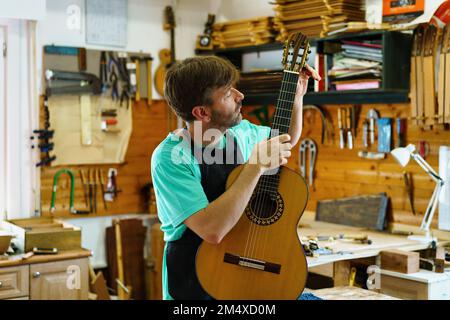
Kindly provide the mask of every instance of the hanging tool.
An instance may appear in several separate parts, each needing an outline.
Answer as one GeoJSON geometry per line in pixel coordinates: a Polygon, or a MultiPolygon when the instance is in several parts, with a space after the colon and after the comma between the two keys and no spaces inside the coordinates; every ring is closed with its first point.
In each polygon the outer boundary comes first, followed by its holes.
{"type": "Polygon", "coordinates": [[[100,77],[101,87],[101,91],[104,92],[108,89],[108,79],[107,60],[106,53],[105,51],[101,51],[100,60],[100,77]]]}
{"type": "Polygon", "coordinates": [[[320,107],[313,105],[305,105],[303,108],[303,112],[307,110],[314,110],[319,112],[321,118],[322,124],[321,140],[321,144],[325,144],[325,137],[329,140],[331,140],[332,135],[333,137],[333,132],[330,131],[330,128],[332,128],[332,125],[330,124],[326,114],[324,110],[323,111],[320,107]]]}
{"type": "Polygon", "coordinates": [[[83,214],[88,213],[90,212],[77,210],[74,207],[74,199],[75,185],[75,181],[74,176],[72,171],[68,169],[61,169],[55,173],[53,181],[52,194],[50,210],[51,213],[54,213],[56,209],[55,206],[56,198],[56,194],[59,176],[64,173],[68,174],[70,178],[70,195],[69,212],[75,214],[83,214]]]}
{"type": "Polygon", "coordinates": [[[369,138],[369,123],[366,119],[363,123],[363,144],[364,148],[368,148],[369,146],[368,140],[369,138]]]}
{"type": "Polygon", "coordinates": [[[413,215],[416,215],[415,207],[414,207],[413,188],[412,181],[410,175],[410,174],[405,171],[403,171],[403,178],[405,185],[411,208],[413,215]]]}
{"type": "Polygon", "coordinates": [[[80,94],[84,93],[89,94],[101,94],[101,81],[96,75],[88,73],[80,72],[59,71],[47,69],[45,73],[45,77],[47,81],[46,95],[49,96],[53,94],[80,94]],[[64,83],[69,85],[61,86],[59,81],[64,83]]]}
{"type": "Polygon", "coordinates": [[[98,180],[100,184],[101,190],[101,194],[104,207],[104,210],[107,211],[107,206],[104,195],[105,195],[104,182],[103,170],[102,169],[98,169],[97,174],[98,180]]]}
{"type": "Polygon", "coordinates": [[[144,58],[146,62],[147,72],[147,102],[148,106],[151,106],[152,104],[152,87],[153,89],[152,80],[152,65],[153,57],[151,56],[144,58]]]}
{"type": "Polygon", "coordinates": [[[374,144],[375,140],[375,119],[376,121],[379,117],[379,116],[378,112],[374,109],[369,109],[368,114],[367,112],[367,117],[369,120],[369,125],[370,143],[371,145],[374,144]]]}
{"type": "Polygon", "coordinates": [[[342,114],[343,110],[342,108],[338,108],[338,118],[339,136],[339,143],[340,149],[344,149],[345,145],[344,136],[344,128],[342,120],[342,114]]]}
{"type": "Polygon", "coordinates": [[[352,267],[350,271],[349,280],[349,286],[352,287],[354,286],[355,279],[356,277],[356,268],[354,267],[352,267]]]}
{"type": "Polygon", "coordinates": [[[376,160],[380,160],[385,158],[386,157],[386,153],[380,152],[361,151],[360,151],[358,152],[358,156],[365,159],[376,160]]]}
{"type": "Polygon", "coordinates": [[[80,178],[82,183],[84,196],[85,200],[86,207],[89,207],[88,198],[88,185],[86,177],[83,169],[81,169],[79,170],[80,178]]]}
{"type": "Polygon", "coordinates": [[[346,127],[347,131],[347,146],[349,149],[353,149],[353,144],[352,125],[352,108],[350,108],[346,110],[346,115],[347,123],[346,127]]]}
{"type": "Polygon", "coordinates": [[[88,188],[89,206],[89,212],[93,212],[93,189],[91,169],[87,169],[88,188]]]}
{"type": "Polygon", "coordinates": [[[317,152],[317,148],[316,144],[312,139],[309,138],[303,139],[300,144],[300,168],[302,176],[306,179],[306,149],[310,148],[309,149],[309,186],[313,186],[314,172],[315,163],[317,152]]]}
{"type": "Polygon", "coordinates": [[[136,56],[130,56],[131,59],[135,65],[135,80],[136,84],[135,93],[134,97],[136,102],[140,101],[140,91],[141,87],[140,78],[140,57],[136,56]]]}
{"type": "Polygon", "coordinates": [[[46,45],[48,46],[44,46],[44,50],[45,54],[58,55],[62,55],[77,56],[78,62],[78,68],[81,72],[82,71],[86,70],[86,49],[84,48],[70,47],[64,46],[46,45]]]}
{"type": "Polygon", "coordinates": [[[111,168],[110,168],[108,172],[108,179],[107,188],[104,197],[106,201],[114,201],[114,199],[119,191],[117,188],[117,169],[111,168]]]}
{"type": "Polygon", "coordinates": [[[94,203],[93,212],[97,213],[97,181],[96,168],[92,169],[92,174],[93,192],[93,205],[94,203]]]}
{"type": "Polygon", "coordinates": [[[53,161],[56,160],[56,156],[52,156],[50,157],[46,157],[36,164],[36,168],[37,167],[43,166],[49,164],[53,161]]]}
{"type": "Polygon", "coordinates": [[[422,140],[421,139],[418,143],[418,151],[421,157],[425,159],[429,153],[429,145],[426,141],[422,140]]]}
{"type": "Polygon", "coordinates": [[[389,153],[391,150],[392,133],[392,129],[391,118],[379,118],[378,120],[377,118],[378,134],[378,152],[382,152],[389,153]]]}
{"type": "Polygon", "coordinates": [[[405,139],[406,123],[406,119],[397,118],[396,120],[397,134],[396,144],[396,148],[405,146],[405,139]]]}

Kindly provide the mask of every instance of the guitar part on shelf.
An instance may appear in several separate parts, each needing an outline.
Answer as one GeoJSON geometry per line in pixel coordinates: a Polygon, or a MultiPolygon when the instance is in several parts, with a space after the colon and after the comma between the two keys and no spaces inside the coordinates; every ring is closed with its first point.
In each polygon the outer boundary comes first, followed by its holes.
{"type": "Polygon", "coordinates": [[[424,114],[425,118],[424,123],[424,129],[431,129],[435,122],[436,108],[435,80],[435,55],[437,48],[437,37],[438,29],[433,25],[429,25],[425,33],[425,37],[424,56],[423,61],[424,83],[424,114]]]}
{"type": "Polygon", "coordinates": [[[442,44],[441,48],[439,69],[438,88],[438,123],[442,124],[446,124],[450,123],[450,23],[444,27],[442,39],[442,44]]]}
{"type": "MultiPolygon", "coordinates": [[[[202,288],[215,299],[297,299],[305,288],[308,269],[305,255],[296,230],[308,200],[308,186],[301,174],[283,166],[261,177],[249,202],[240,220],[219,244],[215,245],[204,241],[199,246],[196,257],[196,272],[202,288]],[[251,231],[251,243],[246,242],[251,231]]],[[[284,68],[280,94],[284,99],[278,99],[271,131],[271,138],[278,134],[288,133],[299,75],[305,64],[310,51],[309,43],[306,37],[300,33],[292,33],[285,44],[282,63],[284,68]]],[[[242,170],[243,166],[239,166],[232,171],[227,180],[227,189],[234,183],[242,170]]]]}
{"type": "Polygon", "coordinates": [[[175,27],[175,22],[173,10],[171,6],[166,6],[164,12],[165,22],[163,28],[166,31],[170,31],[170,49],[163,49],[159,51],[160,64],[157,69],[155,73],[155,87],[158,93],[163,97],[164,95],[164,83],[166,72],[170,65],[175,62],[175,37],[174,33],[175,27]]]}

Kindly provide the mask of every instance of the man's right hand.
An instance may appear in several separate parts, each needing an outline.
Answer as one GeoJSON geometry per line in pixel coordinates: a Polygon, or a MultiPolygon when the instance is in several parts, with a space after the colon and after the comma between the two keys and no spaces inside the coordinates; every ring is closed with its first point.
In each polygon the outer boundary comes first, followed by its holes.
{"type": "Polygon", "coordinates": [[[276,168],[287,163],[288,159],[291,155],[292,144],[290,142],[291,139],[289,134],[282,134],[271,139],[262,141],[255,146],[250,156],[248,163],[252,165],[257,165],[260,170],[261,174],[276,168]]]}

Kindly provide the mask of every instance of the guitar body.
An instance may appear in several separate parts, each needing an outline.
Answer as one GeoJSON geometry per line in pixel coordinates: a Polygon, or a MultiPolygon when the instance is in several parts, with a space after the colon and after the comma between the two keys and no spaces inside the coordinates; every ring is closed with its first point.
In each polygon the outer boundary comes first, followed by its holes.
{"type": "Polygon", "coordinates": [[[162,49],[159,53],[160,64],[155,72],[154,80],[155,86],[156,91],[162,96],[164,96],[164,84],[167,67],[171,62],[171,50],[167,49],[162,49]]]}
{"type": "MultiPolygon", "coordinates": [[[[206,292],[214,298],[222,300],[231,299],[287,299],[294,300],[299,297],[305,286],[308,272],[306,258],[297,233],[297,226],[308,201],[308,187],[302,176],[289,168],[281,167],[280,182],[278,186],[278,196],[276,201],[265,201],[255,193],[246,210],[236,225],[225,237],[220,244],[214,245],[204,241],[199,247],[196,258],[196,270],[199,281],[206,292]],[[262,222],[252,213],[265,211],[264,220],[267,226],[253,222],[251,218],[262,222]],[[255,260],[241,259],[239,264],[236,257],[250,258],[255,260]]],[[[227,180],[227,189],[231,186],[241,172],[243,166],[239,166],[232,171],[227,180]]],[[[269,200],[270,196],[264,199],[269,200]]]]}

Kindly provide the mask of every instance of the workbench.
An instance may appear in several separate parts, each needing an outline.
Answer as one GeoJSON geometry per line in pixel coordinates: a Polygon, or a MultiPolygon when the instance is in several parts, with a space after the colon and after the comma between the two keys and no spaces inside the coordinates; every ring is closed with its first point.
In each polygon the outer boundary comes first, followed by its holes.
{"type": "Polygon", "coordinates": [[[299,238],[311,236],[326,235],[351,234],[365,233],[372,242],[371,244],[358,243],[353,241],[342,240],[330,241],[319,241],[320,247],[325,246],[333,248],[333,251],[342,252],[338,254],[324,255],[317,257],[307,257],[308,267],[313,267],[335,262],[362,258],[377,257],[382,250],[395,249],[410,251],[424,250],[430,246],[420,242],[408,239],[403,235],[395,235],[384,232],[373,231],[368,229],[342,225],[312,220],[309,214],[301,219],[298,231],[299,238]]]}
{"type": "Polygon", "coordinates": [[[51,255],[35,255],[26,259],[21,259],[22,255],[11,256],[5,259],[0,260],[0,299],[37,300],[56,300],[60,299],[65,300],[87,300],[89,287],[89,258],[92,254],[89,250],[79,250],[61,251],[57,254],[51,255]]]}
{"type": "Polygon", "coordinates": [[[310,236],[335,236],[341,234],[359,234],[364,233],[373,242],[370,244],[344,240],[324,241],[317,242],[322,247],[329,247],[333,249],[333,252],[340,252],[335,254],[320,255],[317,257],[307,257],[309,272],[328,277],[333,278],[334,286],[347,286],[349,283],[351,264],[357,261],[363,261],[368,265],[379,265],[377,258],[381,250],[397,249],[407,251],[419,251],[429,248],[428,244],[409,239],[404,235],[395,235],[387,232],[375,231],[362,228],[330,223],[315,221],[315,212],[305,212],[300,221],[299,227],[297,231],[300,239],[310,236]]]}

